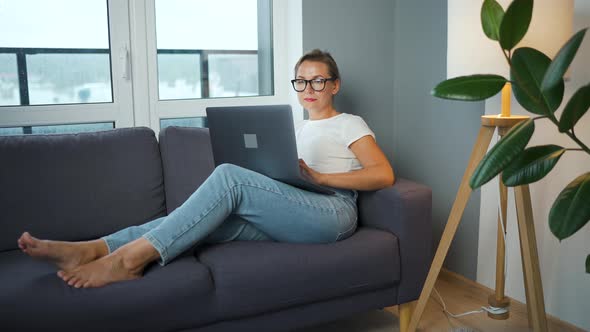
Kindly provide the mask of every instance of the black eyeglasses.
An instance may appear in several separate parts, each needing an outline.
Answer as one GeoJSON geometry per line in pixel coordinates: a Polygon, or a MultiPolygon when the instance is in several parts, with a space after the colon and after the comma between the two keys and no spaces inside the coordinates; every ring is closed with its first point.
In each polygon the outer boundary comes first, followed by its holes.
{"type": "Polygon", "coordinates": [[[303,92],[306,88],[308,83],[310,84],[312,89],[317,92],[324,91],[325,87],[327,81],[334,81],[338,78],[316,78],[314,79],[309,80],[299,79],[295,79],[291,80],[291,82],[295,91],[299,92],[303,92]]]}

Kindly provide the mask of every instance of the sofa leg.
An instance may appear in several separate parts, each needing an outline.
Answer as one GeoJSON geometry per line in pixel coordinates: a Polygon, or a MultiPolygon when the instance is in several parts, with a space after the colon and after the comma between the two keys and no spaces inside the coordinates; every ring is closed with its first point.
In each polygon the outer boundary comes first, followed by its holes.
{"type": "Polygon", "coordinates": [[[405,303],[399,305],[399,312],[400,328],[400,332],[407,332],[408,330],[412,315],[416,301],[414,301],[405,303]]]}

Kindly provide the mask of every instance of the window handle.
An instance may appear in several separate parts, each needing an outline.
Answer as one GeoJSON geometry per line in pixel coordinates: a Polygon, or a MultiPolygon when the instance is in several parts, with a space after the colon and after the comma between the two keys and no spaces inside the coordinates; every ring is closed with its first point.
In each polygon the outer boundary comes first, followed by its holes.
{"type": "Polygon", "coordinates": [[[120,48],[119,57],[121,65],[122,78],[128,80],[130,79],[130,70],[129,51],[127,47],[128,46],[123,46],[120,48]]]}

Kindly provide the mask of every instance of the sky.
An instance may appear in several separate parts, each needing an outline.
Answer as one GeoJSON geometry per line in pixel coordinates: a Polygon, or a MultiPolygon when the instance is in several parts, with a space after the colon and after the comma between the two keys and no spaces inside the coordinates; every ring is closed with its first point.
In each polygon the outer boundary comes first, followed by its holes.
{"type": "MultiPolygon", "coordinates": [[[[108,31],[107,0],[0,0],[0,47],[72,48],[108,48],[108,31]]],[[[216,49],[258,50],[257,31],[257,0],[156,0],[156,22],[157,48],[162,49],[216,49]]]]}

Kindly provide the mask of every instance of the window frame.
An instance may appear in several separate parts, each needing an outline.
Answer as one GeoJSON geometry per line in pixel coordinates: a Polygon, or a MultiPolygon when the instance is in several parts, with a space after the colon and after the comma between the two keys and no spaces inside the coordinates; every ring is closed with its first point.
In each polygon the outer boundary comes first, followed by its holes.
{"type": "Polygon", "coordinates": [[[129,67],[129,60],[127,56],[129,48],[129,35],[127,26],[128,12],[128,5],[124,2],[113,0],[107,0],[111,69],[111,78],[113,101],[102,103],[64,104],[13,106],[0,106],[0,127],[16,127],[37,126],[92,123],[103,122],[115,122],[115,128],[133,126],[133,119],[130,75],[127,79],[123,78],[129,67]]]}
{"type": "Polygon", "coordinates": [[[296,93],[292,89],[289,82],[292,75],[292,66],[302,53],[302,0],[272,0],[272,33],[274,94],[269,96],[258,96],[158,101],[158,88],[156,58],[155,0],[107,0],[108,9],[111,73],[113,101],[105,103],[69,104],[19,106],[0,106],[0,127],[17,127],[114,122],[116,128],[146,126],[159,133],[161,119],[196,117],[206,116],[205,107],[212,106],[286,104],[292,105],[295,122],[303,119],[303,111],[298,102],[296,93]]]}
{"type": "Polygon", "coordinates": [[[146,67],[147,77],[138,72],[140,77],[134,77],[134,82],[148,82],[147,89],[142,90],[148,92],[149,121],[143,123],[158,132],[160,128],[160,120],[165,119],[206,116],[206,107],[215,107],[219,106],[285,104],[289,103],[289,93],[290,85],[285,83],[289,81],[288,72],[289,64],[285,61],[288,57],[289,49],[287,42],[288,38],[287,15],[288,7],[287,0],[271,0],[272,12],[272,20],[273,77],[274,94],[267,96],[257,96],[222,98],[183,99],[177,100],[158,100],[156,25],[155,0],[147,0],[143,9],[140,3],[136,3],[137,7],[131,10],[136,11],[145,10],[146,18],[144,29],[147,33],[144,45],[137,45],[137,47],[145,47],[147,56],[146,67]]]}

